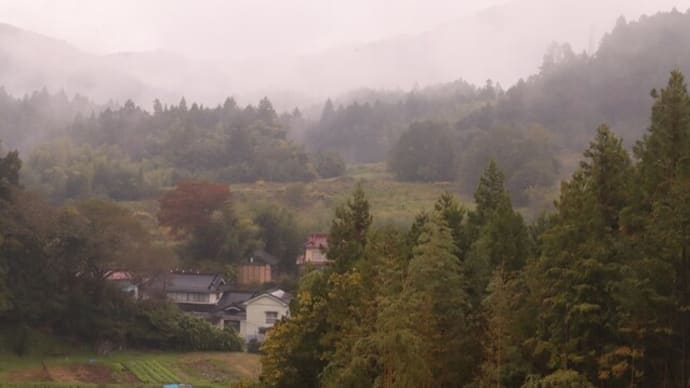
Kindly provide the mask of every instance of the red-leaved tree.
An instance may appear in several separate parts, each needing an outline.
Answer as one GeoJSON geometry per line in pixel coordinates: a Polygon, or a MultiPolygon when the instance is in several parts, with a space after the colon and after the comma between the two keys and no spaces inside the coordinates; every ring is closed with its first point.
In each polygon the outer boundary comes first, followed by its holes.
{"type": "Polygon", "coordinates": [[[178,239],[182,239],[209,224],[211,214],[216,210],[220,209],[230,197],[230,188],[226,185],[200,181],[189,181],[178,182],[176,188],[165,193],[159,200],[160,209],[158,215],[158,220],[161,225],[170,227],[173,235],[178,239]]]}

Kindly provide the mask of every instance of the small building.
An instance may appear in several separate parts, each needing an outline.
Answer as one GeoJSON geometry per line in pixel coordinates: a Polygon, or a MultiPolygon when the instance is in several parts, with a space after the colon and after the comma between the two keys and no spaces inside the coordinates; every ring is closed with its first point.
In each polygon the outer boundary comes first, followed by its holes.
{"type": "Polygon", "coordinates": [[[276,274],[279,261],[277,258],[262,250],[256,250],[248,257],[237,266],[237,282],[241,285],[258,285],[268,283],[273,281],[276,274]]]}
{"type": "Polygon", "coordinates": [[[291,294],[279,289],[267,291],[257,294],[243,303],[246,313],[246,319],[240,323],[240,335],[248,342],[252,340],[263,341],[266,332],[277,322],[282,318],[289,315],[289,304],[292,298],[291,294]]]}
{"type": "Polygon", "coordinates": [[[300,267],[311,266],[318,267],[326,265],[330,262],[327,257],[328,243],[328,235],[323,233],[315,233],[310,235],[309,236],[304,245],[304,255],[297,258],[297,265],[300,267]]]}
{"type": "Polygon", "coordinates": [[[134,299],[139,299],[139,288],[134,280],[134,276],[128,271],[110,271],[105,274],[105,279],[118,287],[122,291],[130,295],[134,299]]]}

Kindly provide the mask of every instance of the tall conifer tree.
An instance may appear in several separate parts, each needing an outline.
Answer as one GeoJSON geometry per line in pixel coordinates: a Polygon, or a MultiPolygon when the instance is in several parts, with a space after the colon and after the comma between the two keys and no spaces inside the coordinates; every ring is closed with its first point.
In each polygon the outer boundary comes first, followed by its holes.
{"type": "Polygon", "coordinates": [[[584,160],[569,182],[563,183],[556,216],[551,227],[544,235],[544,248],[541,259],[533,263],[541,268],[534,273],[541,274],[536,300],[542,301],[541,322],[538,338],[549,357],[551,368],[574,369],[592,379],[598,378],[598,358],[608,352],[615,350],[618,344],[616,337],[617,321],[614,296],[612,292],[618,279],[621,255],[619,240],[619,217],[621,210],[629,204],[627,192],[630,188],[631,165],[629,157],[620,140],[605,126],[601,126],[589,147],[584,153],[584,160]]]}
{"type": "Polygon", "coordinates": [[[630,238],[631,250],[639,257],[632,265],[636,278],[627,280],[628,296],[636,301],[625,306],[629,318],[626,322],[630,328],[635,328],[645,354],[644,370],[647,378],[662,381],[669,386],[685,386],[690,378],[690,197],[687,192],[690,186],[690,99],[683,75],[678,71],[673,71],[666,87],[659,92],[653,91],[654,102],[649,130],[642,140],[638,142],[634,150],[639,162],[637,169],[638,189],[634,205],[628,213],[628,227],[634,234],[630,238]]]}

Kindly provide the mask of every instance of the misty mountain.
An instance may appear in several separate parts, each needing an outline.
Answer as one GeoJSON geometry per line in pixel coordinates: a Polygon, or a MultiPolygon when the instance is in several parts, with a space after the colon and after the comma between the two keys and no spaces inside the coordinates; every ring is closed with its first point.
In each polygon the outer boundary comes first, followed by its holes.
{"type": "Polygon", "coordinates": [[[110,64],[106,58],[82,51],[65,42],[16,28],[6,24],[0,24],[0,83],[10,94],[23,95],[45,88],[51,91],[64,90],[68,95],[81,94],[102,103],[112,100],[123,102],[127,99],[150,100],[157,94],[162,94],[160,90],[156,90],[145,83],[122,72],[110,64]]]}
{"type": "MultiPolygon", "coordinates": [[[[574,2],[565,0],[515,0],[469,16],[453,20],[423,33],[396,36],[376,41],[334,47],[300,56],[288,54],[247,58],[226,63],[205,61],[185,57],[169,51],[125,52],[108,55],[96,55],[76,48],[65,42],[5,25],[0,26],[0,81],[11,94],[20,95],[45,87],[54,91],[65,89],[68,94],[80,93],[100,103],[113,99],[123,102],[129,99],[149,109],[155,97],[166,103],[178,103],[182,96],[209,106],[216,104],[233,95],[238,102],[249,103],[268,95],[277,110],[290,110],[296,106],[306,106],[354,89],[367,88],[405,89],[450,81],[460,78],[482,86],[488,78],[506,86],[537,71],[544,53],[552,42],[569,42],[575,52],[595,52],[601,37],[621,14],[633,19],[644,13],[668,10],[680,1],[661,0],[646,4],[621,0],[587,1],[574,2]]],[[[690,7],[690,0],[681,0],[681,4],[690,7]]]]}
{"type": "MultiPolygon", "coordinates": [[[[111,54],[102,58],[111,68],[120,69],[128,76],[138,80],[145,80],[147,84],[155,90],[166,91],[163,95],[155,97],[166,103],[177,103],[182,97],[209,105],[214,105],[219,103],[229,96],[232,83],[227,70],[216,64],[193,60],[172,52],[160,50],[156,51],[134,52],[126,52],[111,54]]],[[[152,100],[144,101],[134,100],[147,108],[151,107],[152,100]]]]}
{"type": "Polygon", "coordinates": [[[538,72],[505,90],[488,82],[482,89],[458,82],[413,90],[405,94],[372,91],[359,94],[359,100],[341,105],[326,101],[320,118],[307,133],[304,142],[314,150],[338,152],[350,162],[376,162],[388,159],[390,167],[400,179],[425,181],[457,179],[467,188],[473,188],[483,168],[491,158],[506,172],[506,182],[517,203],[527,203],[535,187],[552,185],[558,177],[570,173],[574,166],[568,155],[580,154],[599,125],[606,123],[630,145],[642,136],[647,125],[652,101],[650,90],[664,87],[665,81],[672,70],[690,73],[690,11],[683,13],[674,10],[628,22],[621,16],[610,33],[604,36],[598,50],[592,55],[576,53],[569,44],[553,44],[542,57],[538,72]],[[559,161],[566,161],[561,169],[559,161]]]}
{"type": "MultiPolygon", "coordinates": [[[[601,38],[622,14],[633,20],[643,14],[669,10],[679,1],[663,0],[643,4],[622,0],[587,1],[549,0],[515,0],[470,16],[451,21],[421,34],[396,36],[378,41],[333,48],[294,59],[286,58],[254,81],[254,85],[283,85],[295,90],[312,90],[332,97],[348,90],[365,87],[369,88],[406,89],[449,81],[460,78],[482,86],[488,78],[508,87],[521,78],[537,72],[545,51],[554,42],[568,42],[575,52],[594,53],[601,38]]],[[[246,65],[248,72],[251,67],[262,68],[259,60],[246,65]]],[[[690,1],[684,1],[686,7],[690,7],[690,1]]]]}
{"type": "Polygon", "coordinates": [[[11,95],[20,96],[45,88],[53,92],[62,90],[69,95],[80,94],[102,104],[113,101],[123,104],[127,99],[150,109],[155,98],[167,104],[177,104],[182,97],[210,106],[218,104],[230,95],[245,101],[257,101],[268,94],[280,109],[292,109],[297,104],[315,102],[314,98],[306,99],[304,94],[274,86],[269,90],[263,87],[249,88],[256,75],[256,68],[251,72],[252,76],[240,67],[194,60],[169,51],[122,52],[105,55],[98,55],[81,50],[66,42],[0,23],[0,83],[11,95]],[[245,83],[244,93],[232,85],[245,83]]]}
{"type": "Polygon", "coordinates": [[[407,93],[369,90],[354,94],[334,103],[329,114],[326,108],[304,142],[316,149],[327,149],[339,152],[350,161],[383,161],[402,131],[415,121],[432,120],[455,123],[460,130],[542,126],[552,134],[554,142],[577,152],[588,142],[597,126],[605,121],[622,135],[628,144],[642,135],[652,101],[648,91],[662,86],[669,72],[674,68],[690,72],[690,14],[673,11],[644,17],[629,23],[621,18],[610,26],[611,32],[605,35],[598,50],[593,55],[577,53],[570,44],[554,44],[538,57],[540,65],[534,73],[505,91],[489,82],[481,90],[459,81],[413,90],[407,93]]]}
{"type": "Polygon", "coordinates": [[[505,126],[522,126],[532,123],[538,123],[551,131],[558,143],[579,152],[588,142],[598,125],[606,122],[629,144],[638,139],[646,128],[649,110],[653,101],[649,94],[651,90],[664,87],[669,74],[674,68],[686,73],[690,71],[690,10],[684,13],[675,10],[650,16],[643,16],[639,20],[628,22],[623,18],[619,19],[611,33],[605,35],[597,52],[592,56],[575,54],[568,44],[552,46],[545,56],[539,72],[509,89],[493,103],[473,113],[458,123],[459,129],[483,128],[487,129],[505,126]]]}

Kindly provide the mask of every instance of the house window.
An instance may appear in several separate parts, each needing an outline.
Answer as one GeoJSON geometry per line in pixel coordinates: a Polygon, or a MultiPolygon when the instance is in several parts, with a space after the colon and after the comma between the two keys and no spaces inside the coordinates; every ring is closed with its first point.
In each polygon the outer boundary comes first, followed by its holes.
{"type": "Polygon", "coordinates": [[[189,293],[188,296],[188,301],[193,302],[204,302],[208,303],[209,301],[209,294],[199,293],[189,293]]]}
{"type": "Polygon", "coordinates": [[[209,303],[209,294],[201,293],[192,293],[176,292],[168,293],[169,298],[178,303],[185,303],[192,302],[192,303],[196,302],[209,303]]]}
{"type": "Polygon", "coordinates": [[[274,324],[278,319],[278,313],[274,311],[266,311],[265,314],[266,320],[265,318],[265,323],[268,324],[274,324]]]}

